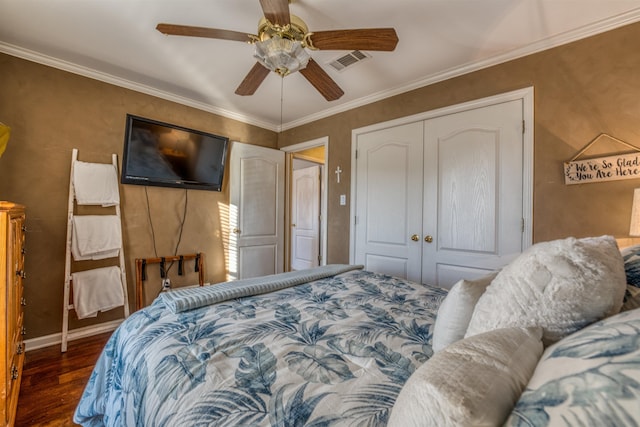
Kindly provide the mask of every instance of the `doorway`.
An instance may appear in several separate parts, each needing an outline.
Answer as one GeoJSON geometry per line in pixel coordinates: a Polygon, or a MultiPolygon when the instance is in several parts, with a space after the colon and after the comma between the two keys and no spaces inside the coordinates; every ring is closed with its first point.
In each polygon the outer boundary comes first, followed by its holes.
{"type": "Polygon", "coordinates": [[[291,270],[303,270],[319,266],[321,260],[320,247],[320,182],[323,165],[307,160],[300,159],[294,154],[292,169],[291,206],[290,249],[290,262],[291,270]]]}
{"type": "Polygon", "coordinates": [[[286,206],[285,249],[285,271],[298,270],[326,264],[327,238],[327,179],[324,166],[328,163],[328,137],[321,138],[282,148],[286,155],[285,159],[287,198],[286,206]]]}

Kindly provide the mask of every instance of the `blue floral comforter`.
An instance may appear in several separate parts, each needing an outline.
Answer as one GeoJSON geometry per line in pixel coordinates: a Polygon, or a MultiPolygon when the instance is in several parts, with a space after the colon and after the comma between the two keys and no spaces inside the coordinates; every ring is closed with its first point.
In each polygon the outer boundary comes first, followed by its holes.
{"type": "Polygon", "coordinates": [[[413,371],[431,356],[432,327],[445,290],[370,272],[357,270],[263,294],[233,299],[181,312],[173,312],[160,297],[150,306],[131,315],[113,334],[99,359],[75,413],[74,422],[89,426],[384,426],[397,395],[413,371]]]}

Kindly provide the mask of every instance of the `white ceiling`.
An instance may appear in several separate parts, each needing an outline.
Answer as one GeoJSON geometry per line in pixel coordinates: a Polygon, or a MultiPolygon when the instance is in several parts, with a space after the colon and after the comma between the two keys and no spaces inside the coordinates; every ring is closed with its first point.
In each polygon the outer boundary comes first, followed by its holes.
{"type": "Polygon", "coordinates": [[[342,51],[313,51],[312,56],[346,93],[338,101],[327,102],[298,72],[283,79],[271,72],[253,96],[241,97],[233,93],[255,62],[252,45],[234,41],[162,35],[154,28],[160,22],[226,29],[256,34],[262,11],[258,0],[0,0],[0,52],[6,53],[178,102],[274,130],[285,129],[447,78],[588,36],[640,20],[640,0],[293,0],[290,5],[291,13],[303,19],[311,31],[358,28],[394,27],[399,37],[398,47],[392,52],[369,52],[372,58],[340,72],[333,70],[327,63],[346,53],[342,51]]]}

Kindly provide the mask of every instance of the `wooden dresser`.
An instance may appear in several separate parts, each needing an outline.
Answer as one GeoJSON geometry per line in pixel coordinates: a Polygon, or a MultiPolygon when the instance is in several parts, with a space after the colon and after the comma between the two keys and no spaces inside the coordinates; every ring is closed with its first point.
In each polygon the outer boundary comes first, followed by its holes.
{"type": "Polygon", "coordinates": [[[23,326],[23,307],[25,303],[23,292],[23,279],[25,278],[24,263],[25,210],[23,206],[8,202],[0,201],[0,314],[1,322],[4,327],[0,328],[0,367],[4,367],[0,372],[0,425],[14,425],[25,351],[23,340],[24,331],[23,326]]]}

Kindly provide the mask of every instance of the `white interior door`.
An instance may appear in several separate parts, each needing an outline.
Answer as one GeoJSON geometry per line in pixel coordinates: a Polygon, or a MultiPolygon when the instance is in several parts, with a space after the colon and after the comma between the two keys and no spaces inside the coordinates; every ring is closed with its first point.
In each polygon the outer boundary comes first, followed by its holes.
{"type": "Polygon", "coordinates": [[[505,265],[523,251],[523,108],[522,99],[425,120],[423,237],[422,282],[449,288],[461,278],[474,278],[505,265]]]}
{"type": "MultiPolygon", "coordinates": [[[[323,137],[287,146],[280,149],[286,153],[286,168],[287,166],[286,187],[289,194],[292,190],[292,177],[289,172],[293,162],[308,160],[322,165],[321,173],[320,194],[320,216],[319,243],[320,260],[319,265],[325,265],[327,262],[327,248],[328,196],[327,192],[328,184],[328,175],[333,175],[326,172],[326,165],[328,164],[329,150],[329,137],[323,137]]],[[[290,232],[291,216],[291,199],[287,198],[286,212],[290,214],[286,219],[290,232]]],[[[286,268],[291,268],[291,238],[288,239],[289,246],[286,250],[288,258],[286,268]]]]}
{"type": "Polygon", "coordinates": [[[292,179],[291,224],[291,269],[296,270],[308,269],[319,265],[319,236],[320,214],[320,164],[309,167],[293,170],[292,179]]]}
{"type": "Polygon", "coordinates": [[[357,140],[357,146],[355,207],[355,263],[364,265],[367,269],[417,281],[421,281],[422,191],[423,122],[417,122],[360,135],[357,140]]]}
{"type": "Polygon", "coordinates": [[[243,279],[283,272],[284,264],[284,173],[285,166],[284,153],[281,151],[253,145],[234,142],[231,147],[230,162],[230,215],[229,270],[230,279],[243,279]]]}

